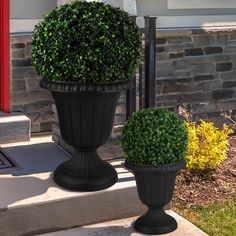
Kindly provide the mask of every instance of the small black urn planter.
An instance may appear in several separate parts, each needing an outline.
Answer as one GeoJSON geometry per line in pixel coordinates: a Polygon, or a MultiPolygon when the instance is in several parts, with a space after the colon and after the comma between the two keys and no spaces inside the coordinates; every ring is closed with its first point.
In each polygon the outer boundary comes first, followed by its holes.
{"type": "Polygon", "coordinates": [[[174,113],[164,108],[149,108],[147,109],[142,109],[132,114],[122,130],[121,143],[126,159],[125,163],[125,167],[134,173],[139,197],[142,202],[148,206],[148,211],[135,221],[134,228],[138,231],[145,234],[164,234],[174,231],[177,227],[177,223],[175,219],[164,212],[163,207],[171,201],[174,189],[175,181],[178,170],[185,166],[185,155],[187,150],[188,138],[186,124],[174,113]]]}
{"type": "Polygon", "coordinates": [[[120,96],[121,91],[131,86],[132,80],[127,81],[114,84],[82,84],[78,82],[53,82],[43,78],[40,83],[41,87],[51,90],[57,108],[60,130],[62,137],[68,144],[76,149],[71,159],[59,165],[54,172],[54,181],[59,185],[67,189],[77,191],[95,191],[104,189],[109,187],[116,183],[117,179],[117,172],[110,164],[100,159],[97,152],[98,146],[105,144],[107,140],[110,136],[112,131],[114,116],[117,102],[120,96]]]}
{"type": "Polygon", "coordinates": [[[138,165],[132,164],[126,161],[124,166],[134,174],[136,182],[139,197],[143,204],[144,204],[148,207],[148,211],[143,215],[141,216],[135,221],[134,228],[138,231],[145,234],[163,234],[168,233],[177,229],[177,223],[175,219],[171,216],[165,213],[163,207],[171,201],[173,194],[175,183],[176,176],[178,171],[185,166],[185,160],[176,163],[159,165],[158,166],[138,165]]]}

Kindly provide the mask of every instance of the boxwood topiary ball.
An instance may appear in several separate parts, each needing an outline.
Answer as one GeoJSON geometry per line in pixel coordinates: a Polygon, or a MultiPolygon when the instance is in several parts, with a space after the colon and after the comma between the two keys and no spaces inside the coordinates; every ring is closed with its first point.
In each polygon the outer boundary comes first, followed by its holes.
{"type": "Polygon", "coordinates": [[[77,81],[84,83],[107,83],[123,81],[130,79],[135,72],[136,67],[139,61],[141,53],[141,39],[138,28],[129,15],[125,12],[108,4],[97,2],[74,1],[76,2],[58,7],[50,12],[36,27],[33,34],[32,47],[32,57],[33,63],[39,75],[50,80],[77,81]]]}
{"type": "Polygon", "coordinates": [[[184,159],[187,149],[187,145],[188,141],[187,131],[185,123],[174,113],[164,108],[151,108],[147,109],[143,109],[137,112],[133,113],[131,117],[129,118],[122,131],[121,142],[122,147],[128,162],[136,164],[152,165],[155,166],[161,164],[168,164],[177,162],[184,159]]]}

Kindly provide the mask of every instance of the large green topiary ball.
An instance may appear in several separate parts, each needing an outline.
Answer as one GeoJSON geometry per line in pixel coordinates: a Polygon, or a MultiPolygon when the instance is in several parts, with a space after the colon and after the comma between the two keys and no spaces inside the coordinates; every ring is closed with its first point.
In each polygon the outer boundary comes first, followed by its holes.
{"type": "Polygon", "coordinates": [[[122,147],[128,162],[136,164],[152,165],[155,166],[161,164],[168,164],[177,162],[184,159],[187,150],[187,146],[188,140],[187,131],[185,123],[174,113],[164,108],[151,108],[147,109],[143,109],[137,112],[133,113],[131,117],[129,118],[122,131],[121,142],[122,147]]]}
{"type": "Polygon", "coordinates": [[[32,49],[32,55],[33,63],[39,75],[50,80],[77,81],[84,83],[108,83],[129,80],[134,74],[141,55],[141,39],[138,28],[134,22],[127,13],[108,4],[97,2],[76,1],[75,2],[58,7],[50,12],[36,27],[33,34],[32,49]]]}

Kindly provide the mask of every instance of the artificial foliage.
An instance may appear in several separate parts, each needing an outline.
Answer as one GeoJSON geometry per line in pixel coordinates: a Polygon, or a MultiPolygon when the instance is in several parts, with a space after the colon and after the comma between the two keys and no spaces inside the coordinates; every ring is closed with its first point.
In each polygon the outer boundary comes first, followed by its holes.
{"type": "Polygon", "coordinates": [[[220,131],[213,123],[201,120],[199,124],[192,122],[186,122],[187,127],[188,131],[188,149],[186,157],[186,166],[188,170],[203,171],[214,170],[218,166],[222,163],[221,162],[227,158],[227,151],[229,144],[229,135],[233,132],[225,123],[220,131]]]}
{"type": "Polygon", "coordinates": [[[50,80],[77,81],[84,83],[106,83],[123,81],[130,79],[134,73],[141,55],[141,37],[137,26],[127,13],[108,4],[97,2],[74,1],[74,2],[60,6],[50,12],[36,27],[33,33],[32,48],[32,59],[37,71],[41,76],[50,80]]]}
{"type": "Polygon", "coordinates": [[[178,116],[178,115],[164,108],[149,108],[147,109],[143,109],[137,112],[133,113],[131,117],[129,118],[122,131],[121,142],[122,147],[126,158],[128,162],[136,164],[151,165],[156,166],[160,164],[166,164],[175,163],[185,158],[187,147],[187,135],[186,124],[178,116]]]}

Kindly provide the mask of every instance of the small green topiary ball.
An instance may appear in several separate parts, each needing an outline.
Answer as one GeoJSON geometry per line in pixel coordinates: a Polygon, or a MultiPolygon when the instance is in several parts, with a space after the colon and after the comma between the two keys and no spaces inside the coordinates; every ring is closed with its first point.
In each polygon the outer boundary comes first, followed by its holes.
{"type": "Polygon", "coordinates": [[[188,139],[186,126],[184,122],[174,113],[164,108],[151,108],[147,109],[143,109],[137,112],[133,113],[131,117],[129,118],[122,131],[121,142],[122,147],[128,162],[135,164],[139,164],[150,165],[156,166],[160,164],[168,164],[177,162],[184,159],[187,149],[188,139]]]}
{"type": "Polygon", "coordinates": [[[36,27],[33,34],[32,47],[32,57],[33,63],[39,75],[50,80],[55,81],[59,80],[64,81],[78,81],[84,83],[108,83],[129,80],[134,74],[141,55],[141,37],[137,26],[126,12],[107,4],[99,2],[95,2],[75,1],[75,2],[58,7],[50,12],[36,27]]]}

